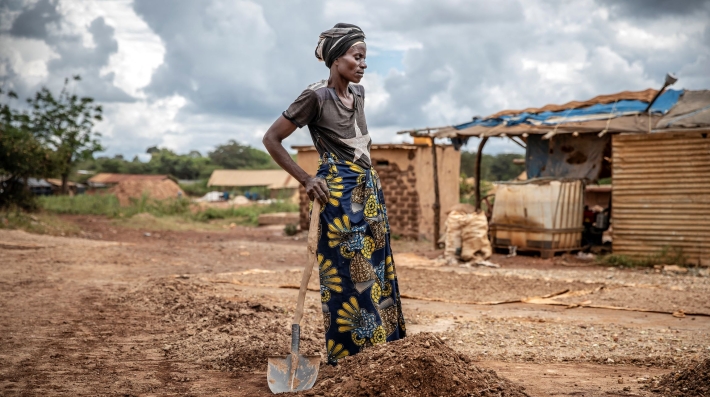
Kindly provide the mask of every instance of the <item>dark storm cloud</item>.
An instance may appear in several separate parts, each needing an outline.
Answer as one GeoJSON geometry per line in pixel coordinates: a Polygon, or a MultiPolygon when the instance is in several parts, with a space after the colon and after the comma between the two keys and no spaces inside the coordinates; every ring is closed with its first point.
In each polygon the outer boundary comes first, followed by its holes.
{"type": "MultiPolygon", "coordinates": [[[[600,94],[659,87],[666,72],[675,72],[680,79],[675,88],[701,89],[710,87],[710,52],[709,1],[636,1],[582,0],[571,2],[540,0],[517,1],[401,0],[392,3],[380,0],[303,0],[276,2],[239,0],[135,0],[131,7],[158,37],[165,50],[162,64],[154,71],[149,85],[143,89],[147,97],[134,107],[119,105],[108,116],[115,118],[111,149],[118,153],[161,142],[203,150],[232,138],[260,147],[260,134],[308,84],[327,77],[329,72],[313,56],[318,34],[339,21],[360,25],[368,36],[367,117],[376,142],[394,141],[396,129],[459,123],[507,108],[519,108],[587,99],[600,94]],[[185,98],[185,107],[164,107],[161,103],[181,100],[185,98]],[[152,132],[137,132],[144,126],[152,132]]],[[[88,28],[95,47],[84,47],[80,35],[52,35],[62,18],[57,21],[56,3],[42,0],[26,9],[10,24],[1,25],[15,36],[42,38],[59,57],[48,62],[49,83],[80,72],[89,94],[106,103],[131,99],[114,85],[112,74],[100,75],[118,49],[113,29],[102,19],[94,20],[88,28]]],[[[287,144],[309,143],[306,129],[300,129],[287,144]]],[[[16,12],[18,1],[7,1],[0,6],[16,12]]],[[[505,150],[505,144],[490,144],[493,150],[505,150]]],[[[15,71],[9,69],[6,78],[16,80],[15,71]]]]}
{"type": "MultiPolygon", "coordinates": [[[[629,17],[624,21],[629,30],[648,31],[653,35],[636,44],[623,41],[637,32],[632,31],[624,36],[603,17],[590,17],[583,29],[565,25],[564,21],[574,15],[584,21],[584,15],[598,10],[566,9],[558,3],[539,3],[539,18],[527,17],[523,19],[515,3],[495,4],[500,8],[481,18],[486,22],[454,26],[442,25],[435,28],[422,28],[412,33],[424,48],[407,52],[404,62],[406,74],[389,76],[384,82],[391,99],[386,106],[368,114],[368,120],[380,125],[432,125],[432,118],[424,109],[434,95],[447,96],[453,99],[452,105],[469,107],[473,114],[485,115],[501,109],[495,100],[501,97],[517,101],[513,107],[541,106],[551,102],[561,103],[576,99],[586,99],[599,94],[658,87],[667,71],[679,73],[682,77],[681,87],[705,88],[710,82],[707,72],[699,73],[699,67],[689,68],[697,63],[707,65],[708,47],[703,45],[696,33],[681,31],[678,44],[658,47],[660,41],[679,34],[648,27],[648,22],[636,22],[629,17]],[[580,53],[578,70],[572,79],[555,79],[555,73],[526,68],[524,60],[536,60],[542,63],[557,63],[570,65],[575,63],[574,52],[580,53]],[[494,96],[488,89],[493,86],[501,88],[494,96]]],[[[683,12],[676,10],[681,19],[696,24],[704,18],[695,13],[697,7],[686,7],[683,12]]],[[[449,122],[465,122],[448,118],[449,122]]]]}
{"type": "Polygon", "coordinates": [[[316,62],[312,55],[318,33],[338,21],[361,23],[367,34],[369,29],[385,36],[390,32],[410,34],[423,41],[432,33],[435,37],[421,50],[411,50],[404,57],[407,76],[394,76],[387,80],[386,87],[392,98],[392,106],[372,118],[373,122],[385,125],[400,121],[421,122],[427,118],[417,115],[412,119],[412,109],[418,109],[430,99],[431,95],[453,83],[465,84],[493,71],[499,71],[506,60],[498,46],[486,43],[482,46],[474,44],[484,42],[486,36],[504,39],[508,33],[490,32],[491,24],[501,24],[511,29],[521,22],[523,15],[518,1],[499,2],[495,4],[445,1],[437,4],[414,2],[393,12],[392,7],[373,7],[363,4],[366,16],[357,12],[327,19],[323,16],[324,2],[303,2],[282,4],[278,7],[260,7],[243,11],[250,16],[229,15],[229,9],[216,13],[209,10],[222,3],[215,1],[205,3],[137,0],[133,8],[164,41],[166,49],[165,63],[155,72],[147,91],[156,97],[179,94],[191,100],[189,110],[196,113],[210,113],[259,118],[275,118],[306,85],[327,76],[327,72],[316,62]],[[457,72],[447,73],[441,61],[459,64],[471,78],[457,72]],[[415,84],[411,81],[411,75],[420,75],[415,84]]]}
{"type": "MultiPolygon", "coordinates": [[[[12,36],[39,40],[43,41],[55,52],[58,57],[47,62],[49,77],[43,84],[55,90],[63,83],[64,79],[79,74],[83,81],[76,86],[77,94],[91,96],[99,102],[121,102],[132,101],[135,99],[113,85],[113,73],[101,75],[101,69],[108,64],[110,56],[118,51],[118,45],[114,37],[114,28],[106,24],[104,18],[95,18],[87,28],[93,39],[95,47],[85,47],[81,36],[77,34],[69,34],[61,32],[62,17],[57,8],[57,3],[46,0],[41,0],[29,6],[16,2],[11,6],[21,11],[14,21],[8,33],[12,36]]],[[[8,65],[9,75],[13,77],[13,88],[22,96],[29,96],[39,88],[16,78],[20,71],[15,71],[8,65]]]]}
{"type": "MultiPolygon", "coordinates": [[[[47,38],[47,24],[56,23],[62,18],[56,10],[56,5],[47,0],[41,0],[32,7],[23,11],[14,21],[10,30],[11,35],[19,37],[42,39],[47,38]]],[[[18,8],[22,3],[14,1],[10,8],[18,8]]]]}
{"type": "Polygon", "coordinates": [[[675,16],[685,16],[696,15],[699,13],[707,15],[710,13],[710,1],[706,0],[646,0],[642,1],[620,0],[595,0],[601,5],[609,7],[611,12],[610,15],[613,18],[649,18],[654,19],[675,16]]]}
{"type": "Polygon", "coordinates": [[[94,49],[85,47],[80,36],[71,36],[51,37],[46,40],[58,54],[59,58],[51,60],[48,65],[50,75],[58,77],[66,77],[78,74],[82,76],[82,82],[77,87],[79,93],[93,97],[100,102],[114,102],[133,101],[134,99],[123,91],[113,85],[113,74],[109,73],[102,76],[100,72],[103,67],[108,64],[109,57],[118,51],[118,45],[114,37],[114,28],[106,24],[104,18],[100,17],[92,21],[87,30],[92,36],[95,45],[94,49]]]}
{"type": "MultiPolygon", "coordinates": [[[[478,114],[487,114],[485,108],[479,105],[486,101],[484,87],[514,77],[519,67],[518,60],[511,56],[516,50],[505,44],[514,42],[518,48],[541,41],[524,23],[520,5],[513,1],[492,5],[445,3],[435,6],[434,10],[411,35],[422,44],[422,48],[408,51],[404,59],[406,74],[392,74],[385,79],[385,86],[391,97],[386,106],[369,115],[369,120],[380,125],[416,126],[430,123],[432,115],[422,110],[434,95],[449,95],[458,105],[478,109],[478,114]],[[459,20],[469,22],[451,26],[446,23],[446,18],[453,14],[459,14],[459,20]]],[[[394,22],[395,26],[406,25],[406,17],[394,22]]]]}
{"type": "MultiPolygon", "coordinates": [[[[680,21],[696,22],[707,3],[674,5],[669,2],[624,3],[598,0],[601,7],[591,2],[574,3],[501,1],[493,3],[450,0],[432,2],[416,1],[393,4],[373,1],[349,2],[292,2],[270,7],[268,3],[224,2],[214,0],[203,3],[137,0],[133,8],[162,39],[166,48],[165,61],[155,73],[147,91],[155,98],[178,94],[188,99],[187,113],[243,117],[267,123],[274,119],[307,84],[328,76],[312,55],[318,33],[336,22],[354,23],[364,28],[369,41],[386,47],[370,47],[373,53],[387,51],[387,40],[396,37],[416,44],[402,51],[401,69],[379,78],[387,97],[381,106],[368,110],[368,124],[375,128],[393,128],[464,122],[474,115],[486,115],[507,107],[539,106],[625,90],[643,89],[660,84],[666,71],[677,71],[692,88],[709,82],[700,71],[706,65],[707,47],[695,33],[689,33],[678,45],[659,48],[654,37],[638,39],[632,29],[662,36],[672,34],[652,25],[669,15],[680,21]],[[629,30],[625,36],[619,32],[620,27],[629,30]],[[599,12],[608,9],[608,18],[599,12]]],[[[371,65],[377,62],[377,55],[368,57],[371,65]]]]}
{"type": "Polygon", "coordinates": [[[266,7],[244,2],[176,2],[165,0],[139,0],[134,3],[134,9],[163,40],[166,50],[165,60],[155,73],[147,92],[157,97],[175,94],[180,94],[190,100],[189,110],[195,113],[219,114],[255,118],[276,118],[307,85],[327,76],[327,70],[318,64],[313,54],[318,34],[331,24],[318,19],[319,2],[311,1],[293,2],[277,7],[266,7]],[[292,17],[296,8],[300,15],[315,16],[309,19],[292,17]]]}

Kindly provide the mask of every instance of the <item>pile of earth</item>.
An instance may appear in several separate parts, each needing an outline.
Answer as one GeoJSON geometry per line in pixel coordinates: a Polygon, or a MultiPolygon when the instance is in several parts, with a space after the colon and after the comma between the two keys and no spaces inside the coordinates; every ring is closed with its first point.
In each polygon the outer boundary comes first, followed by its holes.
{"type": "Polygon", "coordinates": [[[149,223],[154,222],[158,219],[155,216],[149,213],[145,212],[141,212],[132,216],[131,219],[135,221],[147,222],[149,223]]]}
{"type": "Polygon", "coordinates": [[[652,390],[657,393],[661,393],[665,396],[671,397],[690,396],[710,396],[710,357],[701,362],[690,366],[682,370],[672,372],[663,376],[658,383],[652,390]]]}
{"type": "Polygon", "coordinates": [[[433,333],[420,333],[398,341],[372,347],[352,356],[340,360],[337,366],[321,365],[319,379],[313,389],[298,394],[304,396],[342,397],[349,396],[385,396],[392,397],[405,396],[409,397],[426,396],[507,396],[511,397],[528,396],[523,387],[497,375],[494,371],[480,368],[473,364],[471,358],[450,348],[433,333]]]}
{"type": "Polygon", "coordinates": [[[185,195],[176,183],[170,179],[166,179],[161,181],[147,180],[130,180],[122,181],[108,191],[117,197],[121,205],[125,206],[129,204],[131,199],[138,199],[145,195],[152,199],[161,200],[171,198],[176,198],[180,195],[185,195]]]}
{"type": "MultiPolygon", "coordinates": [[[[166,326],[173,328],[176,332],[170,334],[169,339],[164,340],[162,348],[167,358],[197,363],[207,368],[225,371],[266,371],[268,355],[284,355],[289,353],[291,337],[291,322],[293,313],[273,304],[233,298],[217,297],[212,285],[199,283],[191,280],[170,279],[166,280],[153,280],[140,290],[135,292],[135,299],[127,299],[131,304],[161,315],[166,326]]],[[[306,309],[306,319],[302,322],[301,353],[318,355],[323,349],[322,332],[322,315],[311,307],[306,309]]]]}

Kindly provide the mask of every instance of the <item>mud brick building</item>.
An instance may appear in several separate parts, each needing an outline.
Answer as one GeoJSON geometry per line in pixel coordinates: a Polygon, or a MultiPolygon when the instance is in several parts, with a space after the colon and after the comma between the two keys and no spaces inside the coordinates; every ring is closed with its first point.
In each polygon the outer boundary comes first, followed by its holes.
{"type": "MultiPolygon", "coordinates": [[[[432,240],[434,236],[434,211],[433,207],[435,199],[433,157],[431,146],[408,144],[373,144],[371,148],[372,163],[380,178],[386,202],[392,235],[409,238],[432,240]]],[[[440,202],[440,229],[442,233],[447,210],[459,202],[460,153],[451,146],[437,146],[437,161],[440,202]]],[[[317,172],[318,162],[318,154],[313,146],[294,146],[298,153],[297,162],[305,171],[312,175],[317,172]]],[[[299,187],[300,226],[303,231],[308,228],[308,201],[304,187],[299,187]]]]}

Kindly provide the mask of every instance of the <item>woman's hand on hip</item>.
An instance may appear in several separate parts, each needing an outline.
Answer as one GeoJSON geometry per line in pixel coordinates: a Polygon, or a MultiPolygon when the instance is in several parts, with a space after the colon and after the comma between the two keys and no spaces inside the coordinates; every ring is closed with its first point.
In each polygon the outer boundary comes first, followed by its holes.
{"type": "Polygon", "coordinates": [[[321,203],[321,204],[325,204],[328,200],[330,195],[329,190],[325,181],[323,178],[313,177],[308,179],[304,185],[309,198],[312,200],[318,199],[321,203]]]}

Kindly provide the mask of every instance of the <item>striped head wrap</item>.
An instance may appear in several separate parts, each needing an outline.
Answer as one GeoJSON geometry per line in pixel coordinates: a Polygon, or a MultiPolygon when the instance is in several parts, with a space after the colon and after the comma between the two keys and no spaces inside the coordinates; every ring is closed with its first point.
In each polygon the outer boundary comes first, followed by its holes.
{"type": "Polygon", "coordinates": [[[335,60],[345,54],[351,46],[364,42],[365,34],[358,26],[344,23],[338,23],[333,28],[321,33],[319,37],[319,41],[315,51],[315,55],[318,60],[325,62],[326,67],[330,68],[335,60]]]}

